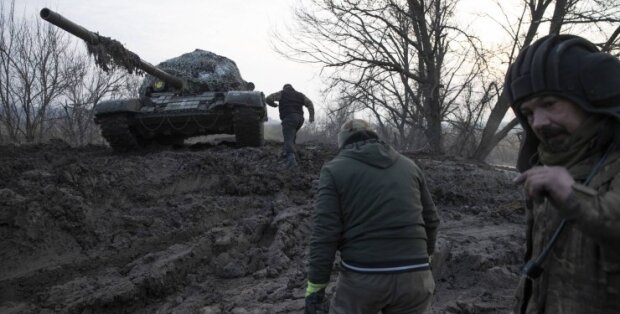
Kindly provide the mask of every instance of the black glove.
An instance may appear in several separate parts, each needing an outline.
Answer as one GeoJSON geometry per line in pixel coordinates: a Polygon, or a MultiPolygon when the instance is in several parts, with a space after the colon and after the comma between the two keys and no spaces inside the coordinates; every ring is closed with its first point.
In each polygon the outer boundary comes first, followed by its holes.
{"type": "Polygon", "coordinates": [[[324,300],[325,296],[325,289],[321,289],[316,292],[309,295],[305,298],[305,314],[314,314],[325,313],[327,312],[325,308],[324,300]]]}

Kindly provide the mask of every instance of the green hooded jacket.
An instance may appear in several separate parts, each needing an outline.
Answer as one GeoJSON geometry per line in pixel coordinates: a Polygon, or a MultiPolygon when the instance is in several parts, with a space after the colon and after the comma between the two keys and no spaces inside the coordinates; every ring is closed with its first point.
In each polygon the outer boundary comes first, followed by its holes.
{"type": "Polygon", "coordinates": [[[427,259],[434,249],[439,219],[422,171],[413,161],[395,151],[391,146],[381,142],[374,142],[362,145],[358,143],[350,148],[342,149],[334,159],[326,163],[321,169],[318,194],[315,206],[313,230],[310,243],[308,270],[309,280],[314,283],[328,283],[336,252],[339,249],[343,261],[369,265],[393,265],[405,264],[414,260],[427,259]]]}

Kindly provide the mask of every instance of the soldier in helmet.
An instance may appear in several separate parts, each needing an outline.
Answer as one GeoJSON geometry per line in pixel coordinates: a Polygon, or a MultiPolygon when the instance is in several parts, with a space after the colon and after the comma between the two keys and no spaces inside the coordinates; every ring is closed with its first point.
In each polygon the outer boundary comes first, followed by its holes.
{"type": "Polygon", "coordinates": [[[304,116],[303,107],[305,106],[309,113],[309,123],[314,122],[314,109],[312,101],[303,94],[295,90],[291,84],[284,84],[282,91],[271,94],[266,97],[266,103],[273,107],[279,107],[279,111],[284,142],[284,146],[287,160],[287,167],[292,168],[297,166],[294,146],[296,139],[296,135],[298,131],[302,126],[304,122],[304,116]]]}
{"type": "Polygon", "coordinates": [[[429,310],[435,284],[430,270],[429,259],[434,250],[439,219],[422,171],[413,161],[395,151],[392,147],[380,140],[365,120],[350,120],[343,125],[338,135],[339,154],[324,165],[321,170],[309,251],[308,272],[308,284],[306,292],[306,313],[315,314],[323,301],[325,288],[329,280],[336,251],[340,251],[341,269],[330,313],[408,313],[425,313],[429,310]]]}
{"type": "Polygon", "coordinates": [[[542,264],[542,274],[521,279],[515,313],[620,313],[620,61],[612,55],[600,52],[590,41],[574,35],[549,35],[538,40],[522,51],[506,74],[505,87],[509,101],[525,132],[525,138],[519,154],[517,168],[521,173],[514,181],[523,185],[526,194],[527,230],[526,260],[535,259],[541,252],[563,220],[566,224],[542,264]]]}

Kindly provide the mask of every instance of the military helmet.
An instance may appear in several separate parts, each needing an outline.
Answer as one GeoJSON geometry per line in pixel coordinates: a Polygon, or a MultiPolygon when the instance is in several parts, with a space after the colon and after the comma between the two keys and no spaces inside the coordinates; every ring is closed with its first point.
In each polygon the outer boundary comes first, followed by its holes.
{"type": "Polygon", "coordinates": [[[525,138],[517,162],[517,168],[522,171],[530,167],[530,159],[536,151],[538,142],[526,119],[520,112],[519,108],[521,104],[531,98],[551,95],[566,99],[573,102],[588,112],[610,115],[620,119],[620,60],[610,54],[599,52],[598,48],[591,42],[581,37],[573,35],[549,35],[539,39],[529,46],[523,49],[515,61],[509,68],[505,79],[504,88],[509,102],[525,131],[525,138]]]}
{"type": "Polygon", "coordinates": [[[284,84],[282,89],[284,90],[285,89],[293,89],[292,85],[288,83],[284,84]]]}
{"type": "Polygon", "coordinates": [[[586,39],[573,35],[550,35],[539,39],[520,53],[516,60],[510,67],[506,76],[505,87],[511,104],[514,109],[527,99],[535,96],[556,95],[574,102],[587,111],[610,114],[620,118],[620,61],[610,54],[599,52],[596,46],[586,39]]]}

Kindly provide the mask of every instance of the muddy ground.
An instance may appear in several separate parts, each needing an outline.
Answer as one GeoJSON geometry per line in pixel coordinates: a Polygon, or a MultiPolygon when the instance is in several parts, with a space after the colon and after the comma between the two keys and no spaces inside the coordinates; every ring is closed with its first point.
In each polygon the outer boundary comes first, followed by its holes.
{"type": "MultiPolygon", "coordinates": [[[[280,143],[268,142],[264,148],[236,148],[231,145],[194,144],[177,149],[155,148],[138,153],[116,154],[104,145],[72,148],[59,140],[47,144],[24,146],[0,146],[0,313],[302,313],[304,302],[306,252],[319,170],[323,162],[333,157],[336,151],[330,146],[309,143],[299,146],[301,171],[290,173],[282,170],[280,143]]],[[[424,169],[442,219],[438,252],[434,262],[437,287],[432,313],[506,313],[511,305],[523,243],[524,221],[519,193],[511,183],[514,172],[461,160],[408,154],[424,169]]],[[[336,265],[333,280],[338,276],[336,265]]],[[[327,292],[333,293],[333,283],[327,292]]]]}

